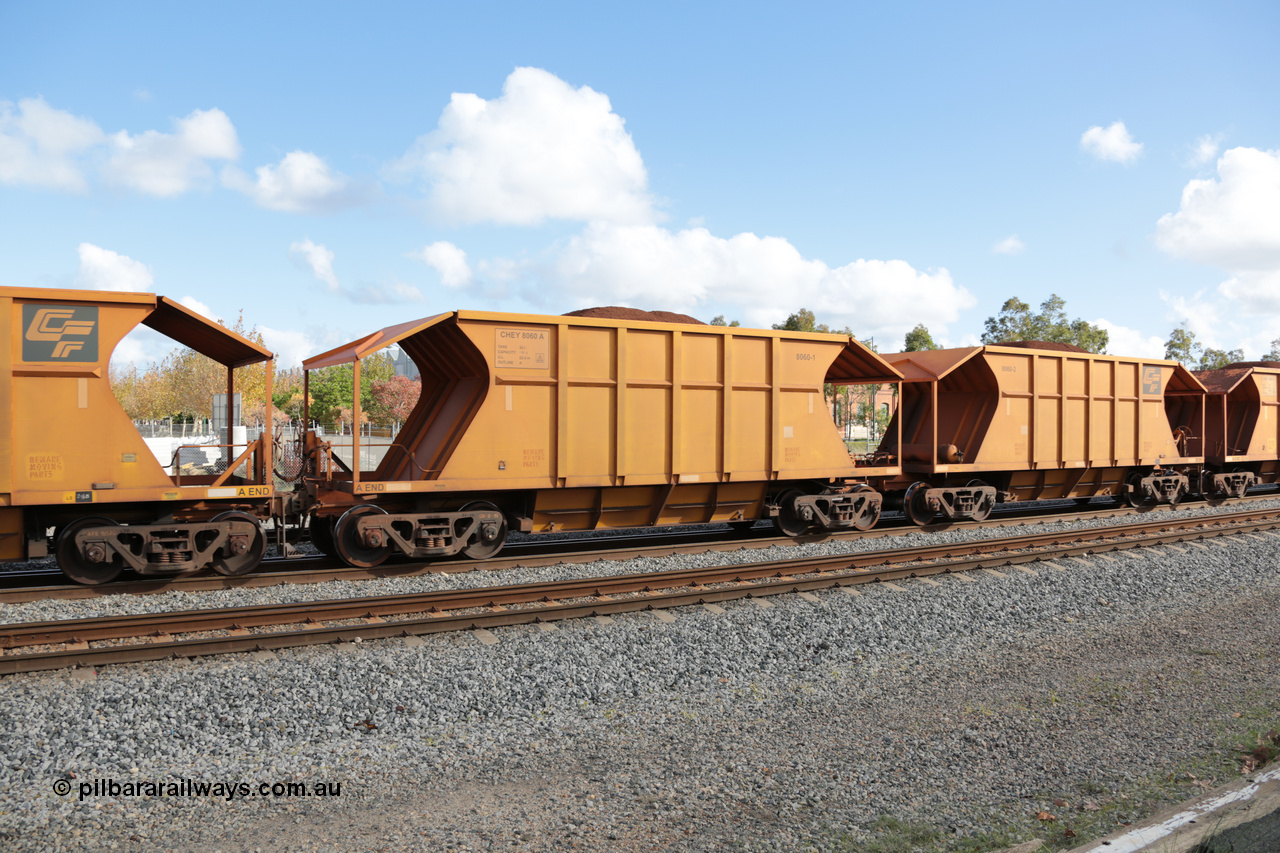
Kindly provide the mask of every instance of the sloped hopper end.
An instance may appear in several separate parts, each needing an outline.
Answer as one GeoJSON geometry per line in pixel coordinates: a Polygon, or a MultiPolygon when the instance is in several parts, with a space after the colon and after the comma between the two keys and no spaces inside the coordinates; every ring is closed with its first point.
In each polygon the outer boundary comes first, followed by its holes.
{"type": "Polygon", "coordinates": [[[1176,363],[1164,391],[1164,406],[1170,429],[1175,433],[1179,455],[1183,457],[1201,457],[1209,450],[1203,433],[1205,429],[1205,400],[1206,386],[1182,365],[1176,363]]]}
{"type": "Polygon", "coordinates": [[[472,341],[458,328],[456,319],[449,319],[400,340],[399,345],[418,367],[422,383],[421,394],[392,447],[375,472],[374,479],[383,481],[437,479],[482,405],[488,390],[490,379],[487,363],[472,341]]]}
{"type": "Polygon", "coordinates": [[[829,367],[825,376],[825,382],[833,384],[880,384],[901,382],[902,375],[875,353],[857,341],[850,340],[829,367]]]}

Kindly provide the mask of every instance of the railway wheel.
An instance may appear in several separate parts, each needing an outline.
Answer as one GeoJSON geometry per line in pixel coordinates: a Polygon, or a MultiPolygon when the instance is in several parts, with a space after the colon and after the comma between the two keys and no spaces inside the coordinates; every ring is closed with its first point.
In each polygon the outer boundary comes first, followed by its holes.
{"type": "Polygon", "coordinates": [[[339,556],[334,539],[334,524],[335,518],[331,516],[321,516],[312,514],[309,521],[309,528],[312,545],[324,554],[331,557],[339,556]]]}
{"type": "MultiPolygon", "coordinates": [[[[878,503],[874,510],[875,511],[862,513],[855,517],[854,525],[856,529],[863,531],[873,528],[879,520],[880,516],[880,507],[878,503]]],[[[875,492],[871,485],[861,484],[854,487],[852,491],[855,494],[863,492],[875,492]]]]}
{"type": "Polygon", "coordinates": [[[1144,477],[1143,472],[1133,472],[1126,478],[1126,485],[1132,487],[1126,489],[1125,497],[1128,504],[1135,509],[1144,510],[1149,510],[1156,505],[1156,501],[1146,496],[1141,486],[1141,482],[1144,477]]]}
{"type": "Polygon", "coordinates": [[[390,543],[386,539],[385,534],[381,534],[381,541],[376,544],[366,543],[358,534],[356,523],[361,516],[376,514],[386,514],[384,510],[374,505],[360,505],[347,510],[339,519],[333,529],[333,537],[335,548],[339,556],[351,566],[366,568],[376,567],[385,561],[390,554],[390,543]]]}
{"type": "Polygon", "coordinates": [[[94,562],[86,558],[75,545],[74,538],[79,531],[92,527],[111,526],[119,526],[115,521],[102,517],[88,517],[79,519],[64,527],[59,533],[56,545],[56,556],[58,565],[62,572],[76,582],[87,585],[98,585],[108,583],[118,577],[125,566],[113,555],[103,554],[103,559],[94,562]]]}
{"type": "MultiPolygon", "coordinates": [[[[983,522],[989,518],[994,508],[994,499],[990,500],[984,500],[976,506],[971,518],[977,522],[983,522]]],[[[975,479],[970,481],[966,486],[970,488],[977,488],[984,487],[988,484],[980,480],[975,479]]]]}
{"type": "Polygon", "coordinates": [[[906,490],[903,500],[903,512],[912,523],[920,527],[925,527],[933,521],[937,513],[928,506],[925,500],[925,493],[929,487],[926,483],[916,482],[906,490]]]}
{"type": "MultiPolygon", "coordinates": [[[[495,556],[503,547],[508,531],[505,514],[499,524],[482,524],[461,552],[470,559],[483,560],[495,556]]],[[[502,512],[494,504],[484,501],[477,501],[468,504],[462,508],[461,512],[482,511],[502,512]]]]}
{"type": "Polygon", "coordinates": [[[796,501],[803,496],[803,492],[793,489],[781,494],[778,503],[778,514],[774,518],[774,523],[778,530],[788,537],[795,538],[803,537],[810,532],[813,520],[802,517],[796,501]]]}
{"type": "Polygon", "coordinates": [[[209,566],[216,572],[224,576],[235,577],[248,574],[258,567],[265,553],[266,539],[258,519],[246,512],[240,511],[228,511],[215,516],[211,521],[218,523],[233,521],[242,521],[252,523],[255,529],[253,539],[246,549],[240,553],[222,553],[231,550],[231,543],[220,548],[211,561],[209,566]]]}
{"type": "Polygon", "coordinates": [[[1223,505],[1226,501],[1229,495],[1214,490],[1213,475],[1210,471],[1202,471],[1199,479],[1198,488],[1199,493],[1209,506],[1217,507],[1223,505]]]}

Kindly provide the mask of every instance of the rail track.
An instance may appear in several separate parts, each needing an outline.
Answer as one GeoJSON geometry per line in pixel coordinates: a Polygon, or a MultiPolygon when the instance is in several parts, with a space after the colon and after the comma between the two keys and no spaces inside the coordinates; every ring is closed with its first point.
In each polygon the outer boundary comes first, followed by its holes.
{"type": "MultiPolygon", "coordinates": [[[[875,529],[822,535],[798,540],[779,534],[772,526],[743,531],[697,528],[664,532],[595,537],[549,539],[542,537],[510,543],[500,557],[478,562],[462,558],[431,562],[391,562],[369,570],[347,566],[336,559],[322,555],[264,558],[262,570],[243,577],[226,577],[211,573],[159,578],[136,577],[98,586],[86,586],[71,582],[55,569],[24,570],[0,573],[0,604],[52,599],[81,599],[112,595],[268,587],[283,584],[307,584],[341,580],[352,581],[480,570],[488,571],[569,563],[588,563],[706,552],[781,547],[828,541],[903,536],[922,530],[903,518],[888,519],[875,529]]],[[[986,522],[947,522],[924,527],[925,532],[1135,517],[1151,513],[1176,512],[1164,506],[1142,511],[1121,505],[1103,506],[1091,510],[1067,509],[1057,503],[1047,507],[999,507],[986,522]]],[[[1244,498],[1236,506],[1276,498],[1276,489],[1244,498]]],[[[1200,500],[1183,506],[1204,504],[1200,500]]]]}
{"type": "Polygon", "coordinates": [[[967,577],[966,572],[1010,566],[1035,574],[1023,564],[1046,561],[1054,570],[1068,570],[1050,560],[1239,534],[1265,534],[1268,541],[1280,539],[1280,509],[1267,509],[1181,519],[1173,515],[1143,523],[901,549],[517,585],[367,598],[18,624],[0,626],[0,675],[42,670],[293,647],[506,626],[646,610],[836,588],[854,591],[856,585],[946,574],[967,577]]]}

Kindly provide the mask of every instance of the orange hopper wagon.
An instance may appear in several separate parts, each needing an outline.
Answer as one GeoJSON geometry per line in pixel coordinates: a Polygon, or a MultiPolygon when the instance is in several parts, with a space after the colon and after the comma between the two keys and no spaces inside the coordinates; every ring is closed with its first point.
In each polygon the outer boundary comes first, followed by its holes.
{"type": "Polygon", "coordinates": [[[462,553],[480,559],[498,552],[509,529],[531,533],[715,522],[745,523],[772,516],[789,532],[871,526],[879,518],[880,498],[866,483],[872,475],[897,474],[897,466],[851,458],[824,402],[824,384],[898,383],[900,374],[867,348],[847,336],[632,320],[456,311],[390,327],[303,362],[306,371],[355,364],[355,421],[359,423],[359,359],[395,343],[416,363],[422,378],[422,395],[393,445],[372,448],[358,435],[331,440],[311,430],[307,437],[312,540],[355,565],[377,565],[393,552],[416,558],[462,553]]]}
{"type": "Polygon", "coordinates": [[[1280,403],[1276,390],[1280,379],[1280,363],[1274,362],[1235,363],[1219,370],[1199,371],[1195,374],[1208,390],[1205,452],[1207,467],[1205,494],[1219,498],[1240,495],[1254,484],[1280,482],[1280,464],[1276,461],[1280,446],[1280,403]]]}
{"type": "Polygon", "coordinates": [[[877,482],[893,506],[900,506],[916,524],[926,525],[938,517],[986,519],[996,502],[1120,495],[1136,506],[1176,502],[1199,489],[1199,471],[1204,459],[1204,387],[1180,363],[1045,348],[1028,343],[891,354],[884,359],[904,374],[901,403],[880,450],[901,457],[904,474],[890,482],[877,482]]]}
{"type": "Polygon", "coordinates": [[[234,393],[234,369],[272,359],[272,353],[160,295],[135,293],[0,287],[0,560],[20,560],[47,555],[48,529],[56,529],[55,551],[60,568],[73,579],[88,584],[107,583],[127,567],[142,575],[168,575],[211,567],[226,575],[244,574],[257,566],[266,547],[259,519],[268,515],[273,490],[270,434],[234,451],[224,444],[225,472],[198,476],[167,471],[155,457],[112,392],[108,367],[111,354],[124,336],[141,323],[227,367],[227,398],[234,393]]]}

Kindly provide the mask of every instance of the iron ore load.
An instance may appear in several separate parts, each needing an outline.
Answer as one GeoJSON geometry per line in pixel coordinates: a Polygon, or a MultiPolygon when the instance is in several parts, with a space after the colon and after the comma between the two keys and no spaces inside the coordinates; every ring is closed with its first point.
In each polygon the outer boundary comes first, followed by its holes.
{"type": "Polygon", "coordinates": [[[270,352],[162,296],[152,294],[0,287],[0,520],[0,560],[21,560],[48,555],[50,528],[59,567],[71,578],[85,584],[106,583],[127,567],[141,575],[169,575],[209,568],[226,575],[246,574],[258,566],[266,547],[260,520],[270,515],[272,452],[270,435],[242,446],[220,445],[223,462],[216,473],[169,473],[157,460],[112,392],[108,368],[110,355],[123,337],[141,323],[227,367],[228,399],[234,392],[234,369],[272,359],[270,352]]]}
{"type": "MultiPolygon", "coordinates": [[[[1189,494],[1202,491],[1201,468],[1204,462],[1205,387],[1177,362],[1092,354],[1068,345],[1030,343],[901,353],[884,358],[904,375],[900,404],[880,449],[886,456],[901,456],[902,476],[876,484],[913,521],[923,526],[937,518],[984,520],[998,502],[1119,496],[1135,507],[1177,503],[1189,494]]],[[[1230,495],[1244,494],[1237,484],[1221,486],[1230,495]]]]}
{"type": "Polygon", "coordinates": [[[494,555],[511,529],[532,533],[716,522],[748,522],[771,515],[788,534],[871,527],[879,518],[881,501],[868,479],[897,475],[897,464],[852,459],[824,403],[823,384],[898,383],[900,375],[873,352],[848,336],[577,316],[545,316],[456,311],[390,327],[303,362],[305,371],[345,364],[356,365],[354,404],[360,402],[358,359],[395,343],[416,363],[422,378],[422,394],[395,442],[374,466],[355,436],[345,465],[338,447],[313,431],[306,434],[312,541],[354,565],[375,566],[394,553],[416,558],[462,554],[479,559],[494,555]]]}

